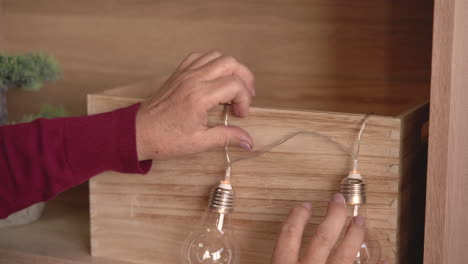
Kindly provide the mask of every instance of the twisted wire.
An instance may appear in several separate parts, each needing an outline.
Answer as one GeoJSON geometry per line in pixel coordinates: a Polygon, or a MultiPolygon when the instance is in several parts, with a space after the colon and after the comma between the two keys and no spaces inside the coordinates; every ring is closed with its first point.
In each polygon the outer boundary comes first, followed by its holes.
{"type": "MultiPolygon", "coordinates": [[[[261,155],[270,151],[274,148],[283,144],[289,140],[299,135],[314,135],[323,138],[329,142],[334,144],[342,151],[353,158],[353,170],[357,170],[357,166],[360,152],[361,139],[367,123],[369,119],[372,115],[372,113],[368,113],[364,118],[361,125],[357,138],[354,143],[353,151],[349,149],[344,145],[331,137],[316,131],[302,130],[291,132],[259,150],[253,153],[247,155],[241,156],[235,159],[231,159],[229,152],[229,147],[225,145],[226,172],[225,180],[228,181],[230,180],[232,164],[244,160],[253,158],[261,155]]],[[[228,127],[228,104],[224,104],[224,125],[228,127]]]]}

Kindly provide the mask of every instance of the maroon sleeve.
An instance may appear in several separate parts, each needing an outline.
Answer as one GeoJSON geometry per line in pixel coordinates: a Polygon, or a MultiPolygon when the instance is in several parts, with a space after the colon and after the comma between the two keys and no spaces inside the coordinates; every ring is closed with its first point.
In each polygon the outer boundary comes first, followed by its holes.
{"type": "Polygon", "coordinates": [[[34,203],[51,199],[60,193],[87,180],[91,177],[104,171],[111,170],[127,173],[145,173],[151,168],[151,161],[138,162],[136,147],[135,124],[135,117],[139,104],[106,113],[83,117],[79,117],[52,119],[39,119],[29,123],[5,126],[0,127],[0,218],[4,218],[14,212],[27,207],[34,203]]]}

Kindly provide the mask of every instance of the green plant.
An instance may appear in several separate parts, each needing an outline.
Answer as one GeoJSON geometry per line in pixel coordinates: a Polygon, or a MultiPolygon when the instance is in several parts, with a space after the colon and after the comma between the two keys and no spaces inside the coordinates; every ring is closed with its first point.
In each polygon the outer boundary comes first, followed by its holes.
{"type": "Polygon", "coordinates": [[[40,89],[44,82],[53,81],[59,78],[59,68],[58,64],[54,58],[45,54],[41,53],[34,54],[33,52],[29,54],[25,54],[13,56],[4,54],[0,54],[0,84],[10,89],[13,88],[18,88],[26,90],[36,90],[40,89]]]}
{"type": "Polygon", "coordinates": [[[53,81],[58,79],[60,72],[58,64],[54,58],[43,53],[33,53],[17,55],[0,54],[0,125],[4,125],[7,121],[6,92],[10,89],[20,89],[38,91],[45,82],[53,81]]]}

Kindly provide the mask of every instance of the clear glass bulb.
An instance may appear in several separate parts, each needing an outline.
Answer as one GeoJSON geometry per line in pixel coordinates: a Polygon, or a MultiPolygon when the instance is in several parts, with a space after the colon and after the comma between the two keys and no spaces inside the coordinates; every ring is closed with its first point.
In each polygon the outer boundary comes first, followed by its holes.
{"type": "MultiPolygon", "coordinates": [[[[341,184],[341,193],[344,195],[347,205],[350,223],[355,216],[361,216],[367,219],[366,192],[366,185],[362,179],[349,178],[349,177],[343,180],[341,184]]],[[[366,228],[366,234],[365,239],[361,246],[359,251],[355,259],[354,264],[370,264],[379,263],[381,255],[379,242],[372,232],[373,231],[366,228]]]]}
{"type": "MultiPolygon", "coordinates": [[[[370,249],[367,244],[367,243],[366,239],[361,245],[360,249],[355,259],[354,264],[370,264],[371,254],[370,249]]],[[[354,217],[359,215],[365,217],[367,216],[367,209],[365,205],[353,204],[348,204],[348,209],[349,215],[350,217],[354,217]]]]}
{"type": "Polygon", "coordinates": [[[210,202],[209,208],[206,210],[201,222],[188,236],[185,241],[182,252],[182,264],[238,264],[239,252],[234,236],[229,228],[229,214],[232,209],[233,203],[233,194],[226,193],[233,189],[222,189],[221,184],[214,188],[210,202]]]}

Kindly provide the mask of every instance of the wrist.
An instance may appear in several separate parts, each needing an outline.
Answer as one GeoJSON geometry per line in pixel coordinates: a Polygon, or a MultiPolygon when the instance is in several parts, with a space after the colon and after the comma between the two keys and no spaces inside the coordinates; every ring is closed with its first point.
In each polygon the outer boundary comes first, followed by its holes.
{"type": "Polygon", "coordinates": [[[135,122],[135,136],[136,150],[138,162],[139,161],[151,160],[151,154],[147,149],[148,144],[144,141],[146,137],[144,132],[145,130],[144,125],[145,123],[142,117],[143,117],[143,105],[140,105],[137,112],[136,111],[135,122]]]}
{"type": "Polygon", "coordinates": [[[84,117],[67,118],[65,121],[65,132],[67,160],[74,173],[78,175],[95,175],[103,171],[111,170],[128,173],[146,173],[152,164],[139,162],[137,153],[136,132],[136,115],[139,105],[133,105],[110,112],[84,117]]]}

